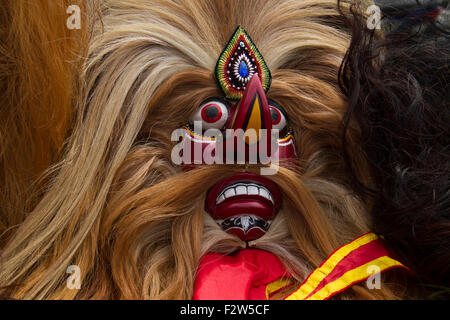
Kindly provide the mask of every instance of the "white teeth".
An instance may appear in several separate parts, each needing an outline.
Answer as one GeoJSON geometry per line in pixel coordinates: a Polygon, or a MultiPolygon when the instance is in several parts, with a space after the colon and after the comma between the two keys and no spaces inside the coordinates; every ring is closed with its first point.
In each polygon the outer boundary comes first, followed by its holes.
{"type": "Polygon", "coordinates": [[[269,199],[270,199],[270,195],[269,195],[268,191],[267,191],[264,189],[260,188],[259,190],[259,194],[263,197],[269,199]]]}
{"type": "Polygon", "coordinates": [[[219,195],[216,200],[216,205],[224,201],[228,198],[240,195],[259,195],[269,200],[274,203],[273,197],[267,188],[263,186],[254,183],[246,182],[239,182],[225,188],[219,195]]]}
{"type": "Polygon", "coordinates": [[[248,190],[248,194],[251,195],[257,195],[259,194],[259,190],[258,187],[254,186],[250,186],[246,189],[248,190]]]}
{"type": "Polygon", "coordinates": [[[224,195],[221,195],[216,202],[218,204],[222,202],[226,199],[224,195]]]}
{"type": "Polygon", "coordinates": [[[226,199],[227,198],[237,195],[236,194],[235,189],[233,188],[229,188],[231,189],[227,189],[224,194],[226,199]]]}
{"type": "Polygon", "coordinates": [[[247,188],[244,186],[239,186],[235,188],[236,194],[237,195],[242,195],[247,194],[247,188]]]}

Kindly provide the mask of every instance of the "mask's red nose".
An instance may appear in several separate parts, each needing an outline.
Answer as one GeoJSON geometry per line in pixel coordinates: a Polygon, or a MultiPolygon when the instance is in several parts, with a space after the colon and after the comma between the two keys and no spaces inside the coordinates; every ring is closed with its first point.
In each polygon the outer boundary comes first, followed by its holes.
{"type": "Polygon", "coordinates": [[[267,147],[268,156],[270,156],[270,149],[272,124],[270,111],[267,98],[264,90],[261,84],[259,77],[256,75],[251,78],[241,99],[238,105],[232,122],[230,126],[235,132],[239,129],[243,131],[243,135],[239,137],[244,140],[246,145],[252,145],[257,143],[260,148],[261,144],[265,144],[267,147]]]}

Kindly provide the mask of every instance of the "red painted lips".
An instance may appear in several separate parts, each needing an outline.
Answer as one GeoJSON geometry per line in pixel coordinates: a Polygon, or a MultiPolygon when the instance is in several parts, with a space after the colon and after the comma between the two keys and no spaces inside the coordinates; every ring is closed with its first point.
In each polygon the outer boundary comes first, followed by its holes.
{"type": "Polygon", "coordinates": [[[206,201],[206,209],[208,212],[226,232],[234,234],[245,241],[250,241],[258,238],[266,233],[270,225],[271,221],[277,213],[281,205],[281,194],[276,184],[270,180],[256,174],[250,173],[240,173],[219,182],[209,190],[206,201]]]}

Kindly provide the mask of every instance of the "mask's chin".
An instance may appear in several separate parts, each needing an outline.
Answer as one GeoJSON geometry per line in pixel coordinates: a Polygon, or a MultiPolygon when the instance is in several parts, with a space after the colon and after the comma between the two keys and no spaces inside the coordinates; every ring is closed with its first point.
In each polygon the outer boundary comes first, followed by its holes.
{"type": "Polygon", "coordinates": [[[216,183],[208,192],[206,200],[206,210],[225,232],[235,235],[243,241],[248,242],[260,238],[268,231],[273,219],[278,212],[281,206],[281,194],[276,184],[270,180],[253,173],[239,173],[216,183]]]}

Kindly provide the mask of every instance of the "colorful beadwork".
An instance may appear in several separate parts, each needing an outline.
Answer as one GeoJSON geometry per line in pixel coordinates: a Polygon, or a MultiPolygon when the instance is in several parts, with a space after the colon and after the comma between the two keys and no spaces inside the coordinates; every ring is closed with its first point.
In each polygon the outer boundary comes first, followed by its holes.
{"type": "Polygon", "coordinates": [[[217,61],[216,70],[216,77],[220,87],[226,97],[233,100],[237,100],[241,99],[245,90],[247,84],[251,78],[255,75],[259,76],[264,90],[267,92],[271,83],[271,74],[262,56],[244,29],[239,25],[217,61]]]}

